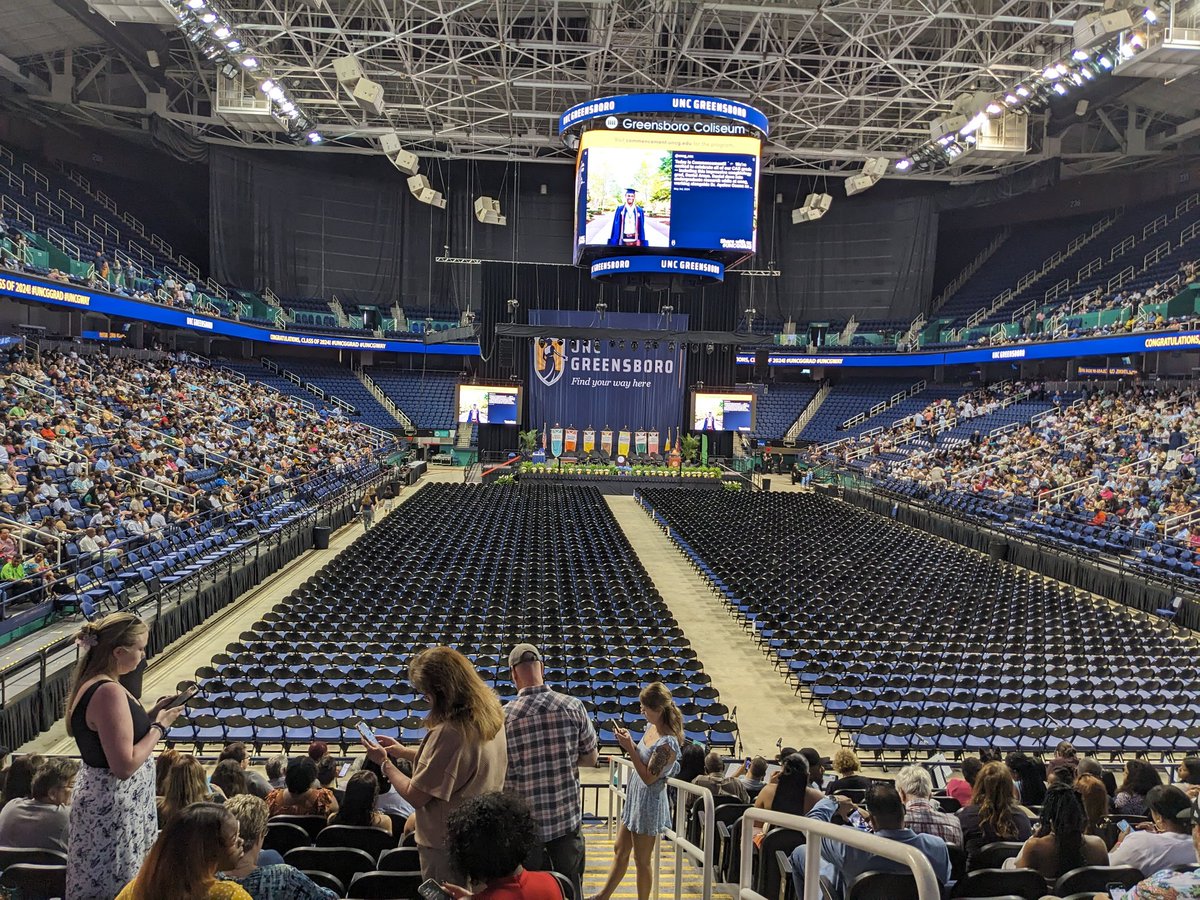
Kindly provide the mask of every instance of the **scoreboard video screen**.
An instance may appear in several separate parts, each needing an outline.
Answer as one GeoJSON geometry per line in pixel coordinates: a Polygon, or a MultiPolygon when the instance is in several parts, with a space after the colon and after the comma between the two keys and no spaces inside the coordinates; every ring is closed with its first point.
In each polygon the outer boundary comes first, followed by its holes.
{"type": "Polygon", "coordinates": [[[520,386],[470,385],[461,383],[458,387],[457,421],[461,423],[484,424],[517,425],[520,419],[520,386]]]}
{"type": "Polygon", "coordinates": [[[753,392],[722,392],[696,391],[693,395],[692,431],[697,432],[709,431],[724,431],[748,433],[754,429],[756,396],[753,392]]]}
{"type": "Polygon", "coordinates": [[[639,248],[662,251],[720,252],[734,259],[756,252],[756,217],[761,141],[757,136],[608,130],[596,129],[582,133],[577,157],[575,263],[586,253],[604,248],[625,252],[639,248]]]}

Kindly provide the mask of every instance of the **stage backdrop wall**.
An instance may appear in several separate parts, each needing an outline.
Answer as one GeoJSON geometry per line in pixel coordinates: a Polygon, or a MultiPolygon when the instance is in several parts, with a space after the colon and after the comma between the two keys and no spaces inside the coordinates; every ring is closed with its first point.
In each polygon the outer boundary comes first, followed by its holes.
{"type": "MultiPolygon", "coordinates": [[[[644,340],[611,347],[609,341],[579,341],[548,339],[531,340],[531,371],[529,381],[530,424],[536,428],[561,426],[580,430],[596,429],[598,447],[601,431],[658,431],[664,443],[669,430],[673,441],[683,420],[683,403],[686,380],[685,351],[680,344],[671,349],[665,338],[647,352],[644,340]]],[[[529,310],[530,325],[598,326],[595,312],[529,310]]],[[[606,327],[651,330],[663,327],[659,316],[650,314],[610,313],[603,319],[606,327]]],[[[687,315],[676,315],[671,324],[677,329],[687,328],[687,315]]]]}

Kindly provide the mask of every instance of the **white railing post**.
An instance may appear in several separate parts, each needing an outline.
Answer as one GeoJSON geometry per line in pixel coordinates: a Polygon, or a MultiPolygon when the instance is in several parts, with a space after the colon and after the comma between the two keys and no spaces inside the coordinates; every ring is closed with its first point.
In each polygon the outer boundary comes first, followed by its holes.
{"type": "MultiPolygon", "coordinates": [[[[821,839],[827,838],[906,865],[913,871],[919,900],[937,900],[941,896],[939,884],[928,859],[913,846],[890,840],[848,826],[836,825],[815,819],[751,807],[742,815],[741,862],[736,900],[778,900],[764,897],[753,889],[752,873],[754,824],[764,823],[802,832],[805,836],[805,868],[804,891],[796,900],[821,900],[820,882],[821,839]]],[[[768,865],[772,861],[762,860],[760,865],[768,865]]]]}
{"type": "MultiPolygon", "coordinates": [[[[682,900],[682,859],[686,855],[699,864],[702,874],[701,900],[712,900],[715,860],[714,855],[716,823],[714,799],[710,790],[671,777],[666,784],[675,791],[674,827],[666,829],[663,836],[674,848],[675,879],[673,900],[682,900]],[[687,796],[695,797],[702,806],[702,818],[703,846],[698,846],[687,839],[687,796]]],[[[615,822],[619,819],[625,798],[624,787],[630,779],[639,777],[630,759],[609,756],[609,775],[608,782],[609,804],[608,833],[610,839],[614,836],[615,822]]],[[[661,840],[656,845],[654,880],[655,897],[659,896],[661,886],[659,877],[661,840]]]]}

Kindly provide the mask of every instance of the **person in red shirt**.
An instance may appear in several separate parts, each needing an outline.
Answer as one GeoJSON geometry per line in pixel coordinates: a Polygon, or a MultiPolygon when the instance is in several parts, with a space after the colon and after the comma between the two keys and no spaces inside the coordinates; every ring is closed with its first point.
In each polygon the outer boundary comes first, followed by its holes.
{"type": "Polygon", "coordinates": [[[478,795],[465,801],[449,815],[447,822],[447,844],[451,865],[467,882],[466,887],[445,882],[442,887],[453,897],[480,900],[564,900],[564,893],[554,875],[548,872],[526,870],[523,864],[537,842],[535,825],[529,806],[516,794],[493,791],[478,795]]]}

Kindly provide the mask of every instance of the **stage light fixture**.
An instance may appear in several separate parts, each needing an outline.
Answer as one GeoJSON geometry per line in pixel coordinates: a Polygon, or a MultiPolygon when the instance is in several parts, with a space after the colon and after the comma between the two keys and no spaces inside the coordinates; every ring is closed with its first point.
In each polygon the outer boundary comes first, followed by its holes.
{"type": "Polygon", "coordinates": [[[222,40],[229,38],[232,32],[226,25],[219,25],[213,32],[214,36],[219,39],[222,40]]]}
{"type": "Polygon", "coordinates": [[[625,347],[625,342],[623,339],[619,341],[619,349],[624,351],[625,347]]]}
{"type": "Polygon", "coordinates": [[[252,70],[258,67],[258,61],[255,57],[251,56],[250,57],[246,57],[241,60],[241,65],[248,70],[252,70]]]}
{"type": "Polygon", "coordinates": [[[912,167],[913,163],[911,159],[907,158],[899,159],[895,164],[896,171],[904,172],[908,171],[912,167]]]}
{"type": "Polygon", "coordinates": [[[314,130],[307,134],[307,139],[310,144],[319,144],[323,142],[323,137],[319,132],[314,130]]]}
{"type": "Polygon", "coordinates": [[[635,352],[638,348],[638,341],[634,339],[631,343],[631,349],[635,352]]]}
{"type": "Polygon", "coordinates": [[[210,25],[218,20],[215,13],[211,12],[206,12],[199,17],[204,24],[210,25]]]}
{"type": "Polygon", "coordinates": [[[675,343],[672,341],[668,343],[668,350],[671,354],[675,352],[675,343]]]}
{"type": "Polygon", "coordinates": [[[192,10],[199,10],[204,8],[205,4],[204,0],[187,0],[187,7],[192,10]]]}

